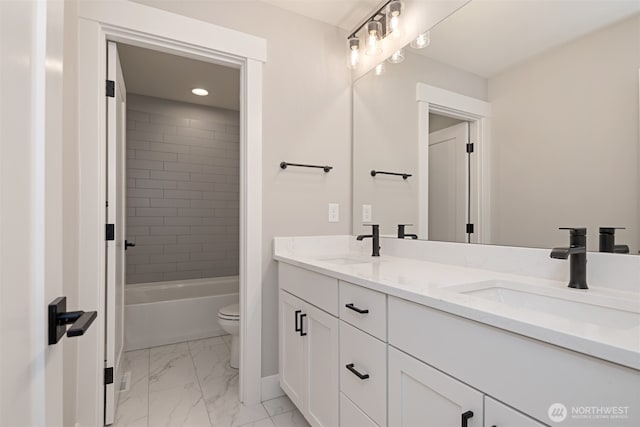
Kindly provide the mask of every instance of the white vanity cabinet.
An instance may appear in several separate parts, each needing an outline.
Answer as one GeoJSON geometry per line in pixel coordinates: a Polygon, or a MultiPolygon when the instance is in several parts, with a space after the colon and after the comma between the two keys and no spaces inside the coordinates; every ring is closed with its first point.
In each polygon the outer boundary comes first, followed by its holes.
{"type": "Polygon", "coordinates": [[[416,359],[392,347],[389,347],[389,388],[388,392],[389,426],[400,427],[433,426],[442,426],[483,427],[483,394],[416,359]]]}
{"type": "Polygon", "coordinates": [[[337,280],[322,276],[289,266],[284,266],[284,273],[280,268],[279,317],[280,385],[305,417],[315,427],[331,427],[339,425],[339,321],[337,317],[315,306],[313,300],[315,279],[322,283],[331,285],[335,280],[334,301],[324,293],[321,299],[321,304],[329,304],[337,313],[337,280]],[[308,297],[311,295],[310,300],[304,300],[285,290],[293,287],[308,297]]]}

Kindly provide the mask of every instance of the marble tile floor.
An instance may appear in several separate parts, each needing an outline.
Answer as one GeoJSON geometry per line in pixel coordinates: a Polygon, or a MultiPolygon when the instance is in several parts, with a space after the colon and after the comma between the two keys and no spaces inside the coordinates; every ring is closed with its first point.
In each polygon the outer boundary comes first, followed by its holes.
{"type": "Polygon", "coordinates": [[[121,392],[114,427],[129,426],[158,427],[163,426],[224,427],[309,427],[308,423],[286,396],[267,401],[252,407],[241,404],[238,399],[238,371],[229,366],[230,336],[223,336],[140,350],[125,353],[125,375],[129,376],[127,388],[121,392]]]}

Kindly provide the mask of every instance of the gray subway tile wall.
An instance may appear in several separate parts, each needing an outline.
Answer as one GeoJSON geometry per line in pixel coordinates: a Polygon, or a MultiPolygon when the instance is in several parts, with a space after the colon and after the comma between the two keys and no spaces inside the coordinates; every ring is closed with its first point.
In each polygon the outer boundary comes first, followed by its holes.
{"type": "Polygon", "coordinates": [[[127,284],[161,281],[238,275],[239,265],[239,112],[128,94],[127,105],[127,240],[135,242],[137,247],[127,250],[127,284]]]}

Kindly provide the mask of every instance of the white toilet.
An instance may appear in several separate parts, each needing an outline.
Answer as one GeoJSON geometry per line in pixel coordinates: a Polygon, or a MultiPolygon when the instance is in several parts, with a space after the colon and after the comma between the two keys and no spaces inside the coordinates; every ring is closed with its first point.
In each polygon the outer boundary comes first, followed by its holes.
{"type": "Polygon", "coordinates": [[[239,366],[239,335],[240,327],[239,323],[240,317],[239,308],[239,304],[232,304],[221,308],[218,312],[218,322],[222,329],[232,336],[230,359],[230,366],[237,369],[239,366]]]}

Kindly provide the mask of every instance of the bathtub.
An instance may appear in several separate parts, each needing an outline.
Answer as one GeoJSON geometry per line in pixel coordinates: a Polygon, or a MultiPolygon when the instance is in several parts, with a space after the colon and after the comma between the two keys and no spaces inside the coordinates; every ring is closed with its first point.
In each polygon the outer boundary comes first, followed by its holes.
{"type": "Polygon", "coordinates": [[[239,276],[133,284],[125,287],[125,351],[129,351],[163,345],[216,336],[226,334],[217,323],[217,312],[222,307],[239,301],[239,276]]]}

